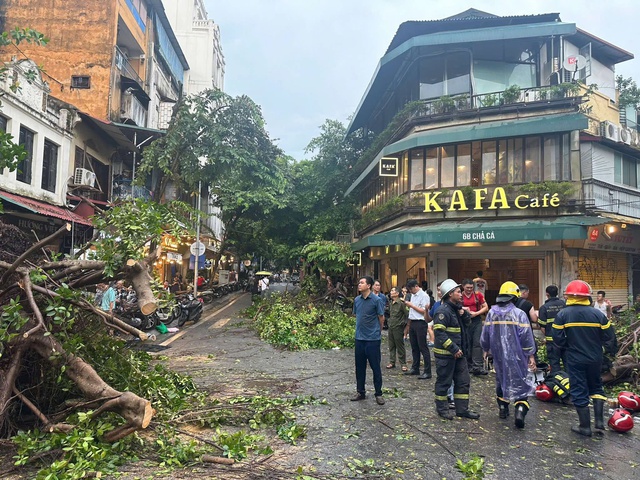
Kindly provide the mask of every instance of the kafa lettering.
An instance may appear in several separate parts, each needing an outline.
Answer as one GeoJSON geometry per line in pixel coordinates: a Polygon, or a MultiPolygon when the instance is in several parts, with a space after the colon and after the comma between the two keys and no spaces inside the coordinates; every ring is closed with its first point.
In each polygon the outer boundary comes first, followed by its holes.
{"type": "Polygon", "coordinates": [[[513,199],[509,199],[503,187],[496,187],[493,192],[490,198],[488,198],[488,188],[479,188],[473,190],[473,199],[466,199],[462,190],[454,190],[447,204],[443,204],[444,198],[439,198],[443,192],[432,192],[424,193],[425,201],[425,205],[424,212],[428,213],[435,212],[449,211],[488,210],[504,210],[513,208],[523,210],[529,208],[557,208],[560,204],[560,199],[557,193],[552,194],[546,193],[539,197],[532,197],[526,194],[520,194],[513,199]],[[482,204],[486,201],[490,202],[488,206],[482,204]]]}

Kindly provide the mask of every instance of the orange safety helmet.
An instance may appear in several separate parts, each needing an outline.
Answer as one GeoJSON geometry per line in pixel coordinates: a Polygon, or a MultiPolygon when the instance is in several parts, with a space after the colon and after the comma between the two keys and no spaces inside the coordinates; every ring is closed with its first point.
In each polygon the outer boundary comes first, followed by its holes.
{"type": "Polygon", "coordinates": [[[565,291],[565,295],[570,295],[583,297],[587,297],[592,296],[592,290],[591,286],[587,283],[581,280],[575,280],[570,282],[567,286],[565,291]]]}
{"type": "Polygon", "coordinates": [[[626,432],[632,429],[634,425],[634,421],[630,414],[624,409],[618,407],[613,413],[608,422],[609,427],[613,430],[622,433],[626,432]]]}

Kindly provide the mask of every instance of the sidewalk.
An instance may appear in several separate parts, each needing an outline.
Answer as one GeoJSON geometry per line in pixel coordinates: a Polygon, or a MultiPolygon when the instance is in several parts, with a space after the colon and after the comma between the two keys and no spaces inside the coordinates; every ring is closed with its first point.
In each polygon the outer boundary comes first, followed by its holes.
{"type": "MultiPolygon", "coordinates": [[[[237,293],[195,325],[190,326],[163,351],[171,368],[192,375],[197,383],[216,396],[267,394],[278,396],[310,395],[327,400],[328,405],[310,405],[298,413],[298,423],[307,426],[308,436],[296,446],[276,445],[276,454],[267,461],[294,472],[297,466],[314,467],[318,473],[363,478],[464,478],[455,467],[457,458],[468,461],[472,452],[485,457],[484,474],[487,479],[515,480],[539,478],[612,479],[637,479],[640,445],[640,425],[626,435],[607,431],[603,435],[583,439],[570,431],[570,426],[578,422],[574,408],[532,400],[525,430],[514,429],[513,414],[506,420],[500,420],[495,400],[493,375],[471,378],[471,408],[481,413],[479,422],[463,419],[441,420],[434,411],[433,388],[435,379],[425,380],[404,376],[399,368],[383,371],[386,406],[377,406],[373,397],[371,371],[367,372],[367,400],[359,402],[348,401],[355,391],[354,358],[352,350],[291,352],[277,350],[259,340],[239,312],[250,305],[250,295],[237,293]],[[373,458],[374,467],[366,467],[371,474],[359,475],[353,470],[354,460],[362,462],[373,458]]],[[[382,365],[388,362],[388,349],[385,335],[382,348],[382,365]]]]}

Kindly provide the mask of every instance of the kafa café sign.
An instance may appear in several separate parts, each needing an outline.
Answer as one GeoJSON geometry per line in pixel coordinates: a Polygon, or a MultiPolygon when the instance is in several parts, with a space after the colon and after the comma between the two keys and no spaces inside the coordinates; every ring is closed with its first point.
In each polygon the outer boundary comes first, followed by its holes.
{"type": "Polygon", "coordinates": [[[384,157],[380,159],[379,166],[379,176],[386,177],[398,177],[398,158],[390,158],[384,157]]]}
{"type": "Polygon", "coordinates": [[[552,194],[546,193],[540,196],[533,196],[526,194],[522,194],[510,199],[503,187],[496,187],[490,196],[487,188],[478,188],[471,191],[473,195],[467,195],[461,190],[453,190],[450,196],[443,197],[443,192],[424,192],[425,203],[424,212],[428,213],[448,211],[489,210],[504,210],[513,209],[524,210],[530,208],[557,208],[560,204],[560,199],[557,193],[552,194]]]}

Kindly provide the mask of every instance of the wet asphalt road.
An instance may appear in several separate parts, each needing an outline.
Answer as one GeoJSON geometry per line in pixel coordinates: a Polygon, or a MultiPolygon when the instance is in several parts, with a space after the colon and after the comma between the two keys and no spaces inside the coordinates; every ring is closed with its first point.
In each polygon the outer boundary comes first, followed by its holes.
{"type": "MultiPolygon", "coordinates": [[[[628,480],[640,478],[640,424],[626,435],[609,431],[591,438],[582,438],[569,430],[577,420],[574,408],[532,400],[524,431],[513,426],[513,414],[506,420],[499,420],[495,400],[493,375],[471,378],[471,408],[481,413],[480,420],[455,419],[451,421],[441,420],[435,413],[433,398],[433,380],[421,380],[403,375],[399,368],[383,371],[386,405],[378,407],[373,397],[370,370],[367,377],[368,398],[363,402],[350,402],[348,398],[355,393],[353,350],[290,352],[277,350],[259,340],[240,313],[252,302],[249,294],[234,293],[207,308],[202,321],[194,325],[187,324],[177,335],[159,335],[156,343],[167,347],[162,353],[170,367],[191,374],[199,385],[218,396],[245,394],[268,394],[276,396],[310,395],[327,400],[328,405],[311,405],[298,412],[298,423],[308,426],[308,436],[296,446],[276,445],[276,454],[268,460],[275,466],[294,472],[298,465],[328,475],[364,478],[460,479],[465,477],[455,468],[456,460],[468,461],[474,453],[485,458],[484,478],[505,480],[538,479],[605,479],[628,480]],[[370,466],[356,466],[369,460],[370,466]]],[[[385,336],[382,348],[384,366],[388,360],[388,350],[385,336]]],[[[273,285],[275,291],[284,287],[273,285]]]]}

